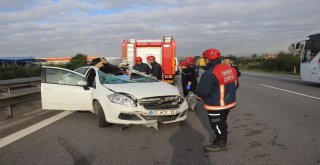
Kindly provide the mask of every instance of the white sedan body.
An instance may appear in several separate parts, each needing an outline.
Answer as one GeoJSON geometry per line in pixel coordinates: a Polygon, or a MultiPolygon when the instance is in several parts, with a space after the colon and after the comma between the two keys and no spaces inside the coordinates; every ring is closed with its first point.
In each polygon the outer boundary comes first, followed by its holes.
{"type": "Polygon", "coordinates": [[[109,123],[120,124],[149,124],[161,122],[162,123],[170,123],[185,120],[188,107],[187,103],[179,93],[178,88],[172,85],[152,79],[151,77],[139,74],[140,78],[135,79],[131,76],[123,75],[118,76],[111,74],[106,74],[94,67],[86,67],[80,68],[75,71],[68,70],[63,68],[43,66],[42,73],[41,93],[43,109],[50,110],[71,110],[90,111],[93,113],[97,113],[93,106],[94,102],[98,101],[102,108],[104,113],[105,121],[109,123]]]}

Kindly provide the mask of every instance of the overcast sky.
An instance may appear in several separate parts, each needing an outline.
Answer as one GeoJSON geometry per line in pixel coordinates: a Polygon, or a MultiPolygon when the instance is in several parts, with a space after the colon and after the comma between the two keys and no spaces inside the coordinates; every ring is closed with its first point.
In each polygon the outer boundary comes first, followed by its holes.
{"type": "Polygon", "coordinates": [[[184,1],[170,0],[153,1],[148,0],[27,0],[0,0],[0,57],[26,56],[43,57],[59,57],[72,56],[78,53],[96,56],[121,56],[121,45],[122,39],[134,38],[145,39],[159,39],[163,36],[173,36],[177,41],[177,56],[200,55],[205,49],[213,47],[219,49],[223,55],[232,54],[238,56],[268,53],[276,53],[280,51],[287,51],[289,45],[299,40],[304,39],[311,34],[320,32],[320,0],[188,0],[184,1]]]}

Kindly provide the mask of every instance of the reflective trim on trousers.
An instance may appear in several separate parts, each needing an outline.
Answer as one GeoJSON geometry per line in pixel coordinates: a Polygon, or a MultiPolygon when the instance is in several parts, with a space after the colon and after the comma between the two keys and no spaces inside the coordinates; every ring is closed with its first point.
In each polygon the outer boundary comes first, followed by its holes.
{"type": "Polygon", "coordinates": [[[224,106],[211,106],[206,104],[205,103],[204,108],[209,111],[212,110],[222,110],[231,108],[235,106],[236,104],[236,102],[235,102],[228,104],[224,106]]]}
{"type": "Polygon", "coordinates": [[[218,129],[218,134],[221,134],[221,132],[217,124],[216,126],[217,131],[218,129]]]}
{"type": "Polygon", "coordinates": [[[220,116],[220,114],[207,114],[210,116],[220,116]]]}

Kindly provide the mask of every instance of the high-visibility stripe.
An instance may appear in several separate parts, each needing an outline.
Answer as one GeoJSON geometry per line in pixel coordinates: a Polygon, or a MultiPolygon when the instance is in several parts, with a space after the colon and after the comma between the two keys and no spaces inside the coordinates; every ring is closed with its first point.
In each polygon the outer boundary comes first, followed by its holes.
{"type": "Polygon", "coordinates": [[[220,114],[207,114],[210,116],[220,116],[220,114]]]}
{"type": "Polygon", "coordinates": [[[225,105],[224,97],[225,93],[225,87],[222,83],[222,85],[220,85],[220,105],[223,106],[225,105]]]}
{"type": "Polygon", "coordinates": [[[221,134],[221,132],[217,124],[216,127],[217,129],[219,134],[221,134]]]}
{"type": "Polygon", "coordinates": [[[204,107],[206,110],[222,110],[231,108],[235,106],[236,104],[236,102],[235,102],[228,104],[224,106],[212,106],[205,104],[204,107]]]}

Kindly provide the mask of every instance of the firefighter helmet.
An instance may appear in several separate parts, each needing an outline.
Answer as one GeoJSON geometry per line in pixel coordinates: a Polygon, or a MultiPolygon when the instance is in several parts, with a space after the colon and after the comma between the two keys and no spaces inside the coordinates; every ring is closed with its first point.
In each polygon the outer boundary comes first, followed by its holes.
{"type": "Polygon", "coordinates": [[[138,56],[135,57],[135,62],[137,63],[138,62],[142,62],[142,58],[138,56]]]}
{"type": "Polygon", "coordinates": [[[193,64],[194,62],[194,58],[192,57],[186,57],[185,59],[189,64],[193,64]]]}
{"type": "Polygon", "coordinates": [[[202,55],[203,57],[208,59],[210,60],[214,60],[219,59],[221,54],[220,54],[219,50],[212,48],[205,50],[202,55]]]}
{"type": "Polygon", "coordinates": [[[148,57],[147,55],[147,60],[153,60],[154,62],[155,58],[153,55],[149,55],[148,57]]]}
{"type": "Polygon", "coordinates": [[[181,66],[189,67],[189,62],[187,60],[184,60],[180,61],[180,66],[183,67],[181,66]]]}

